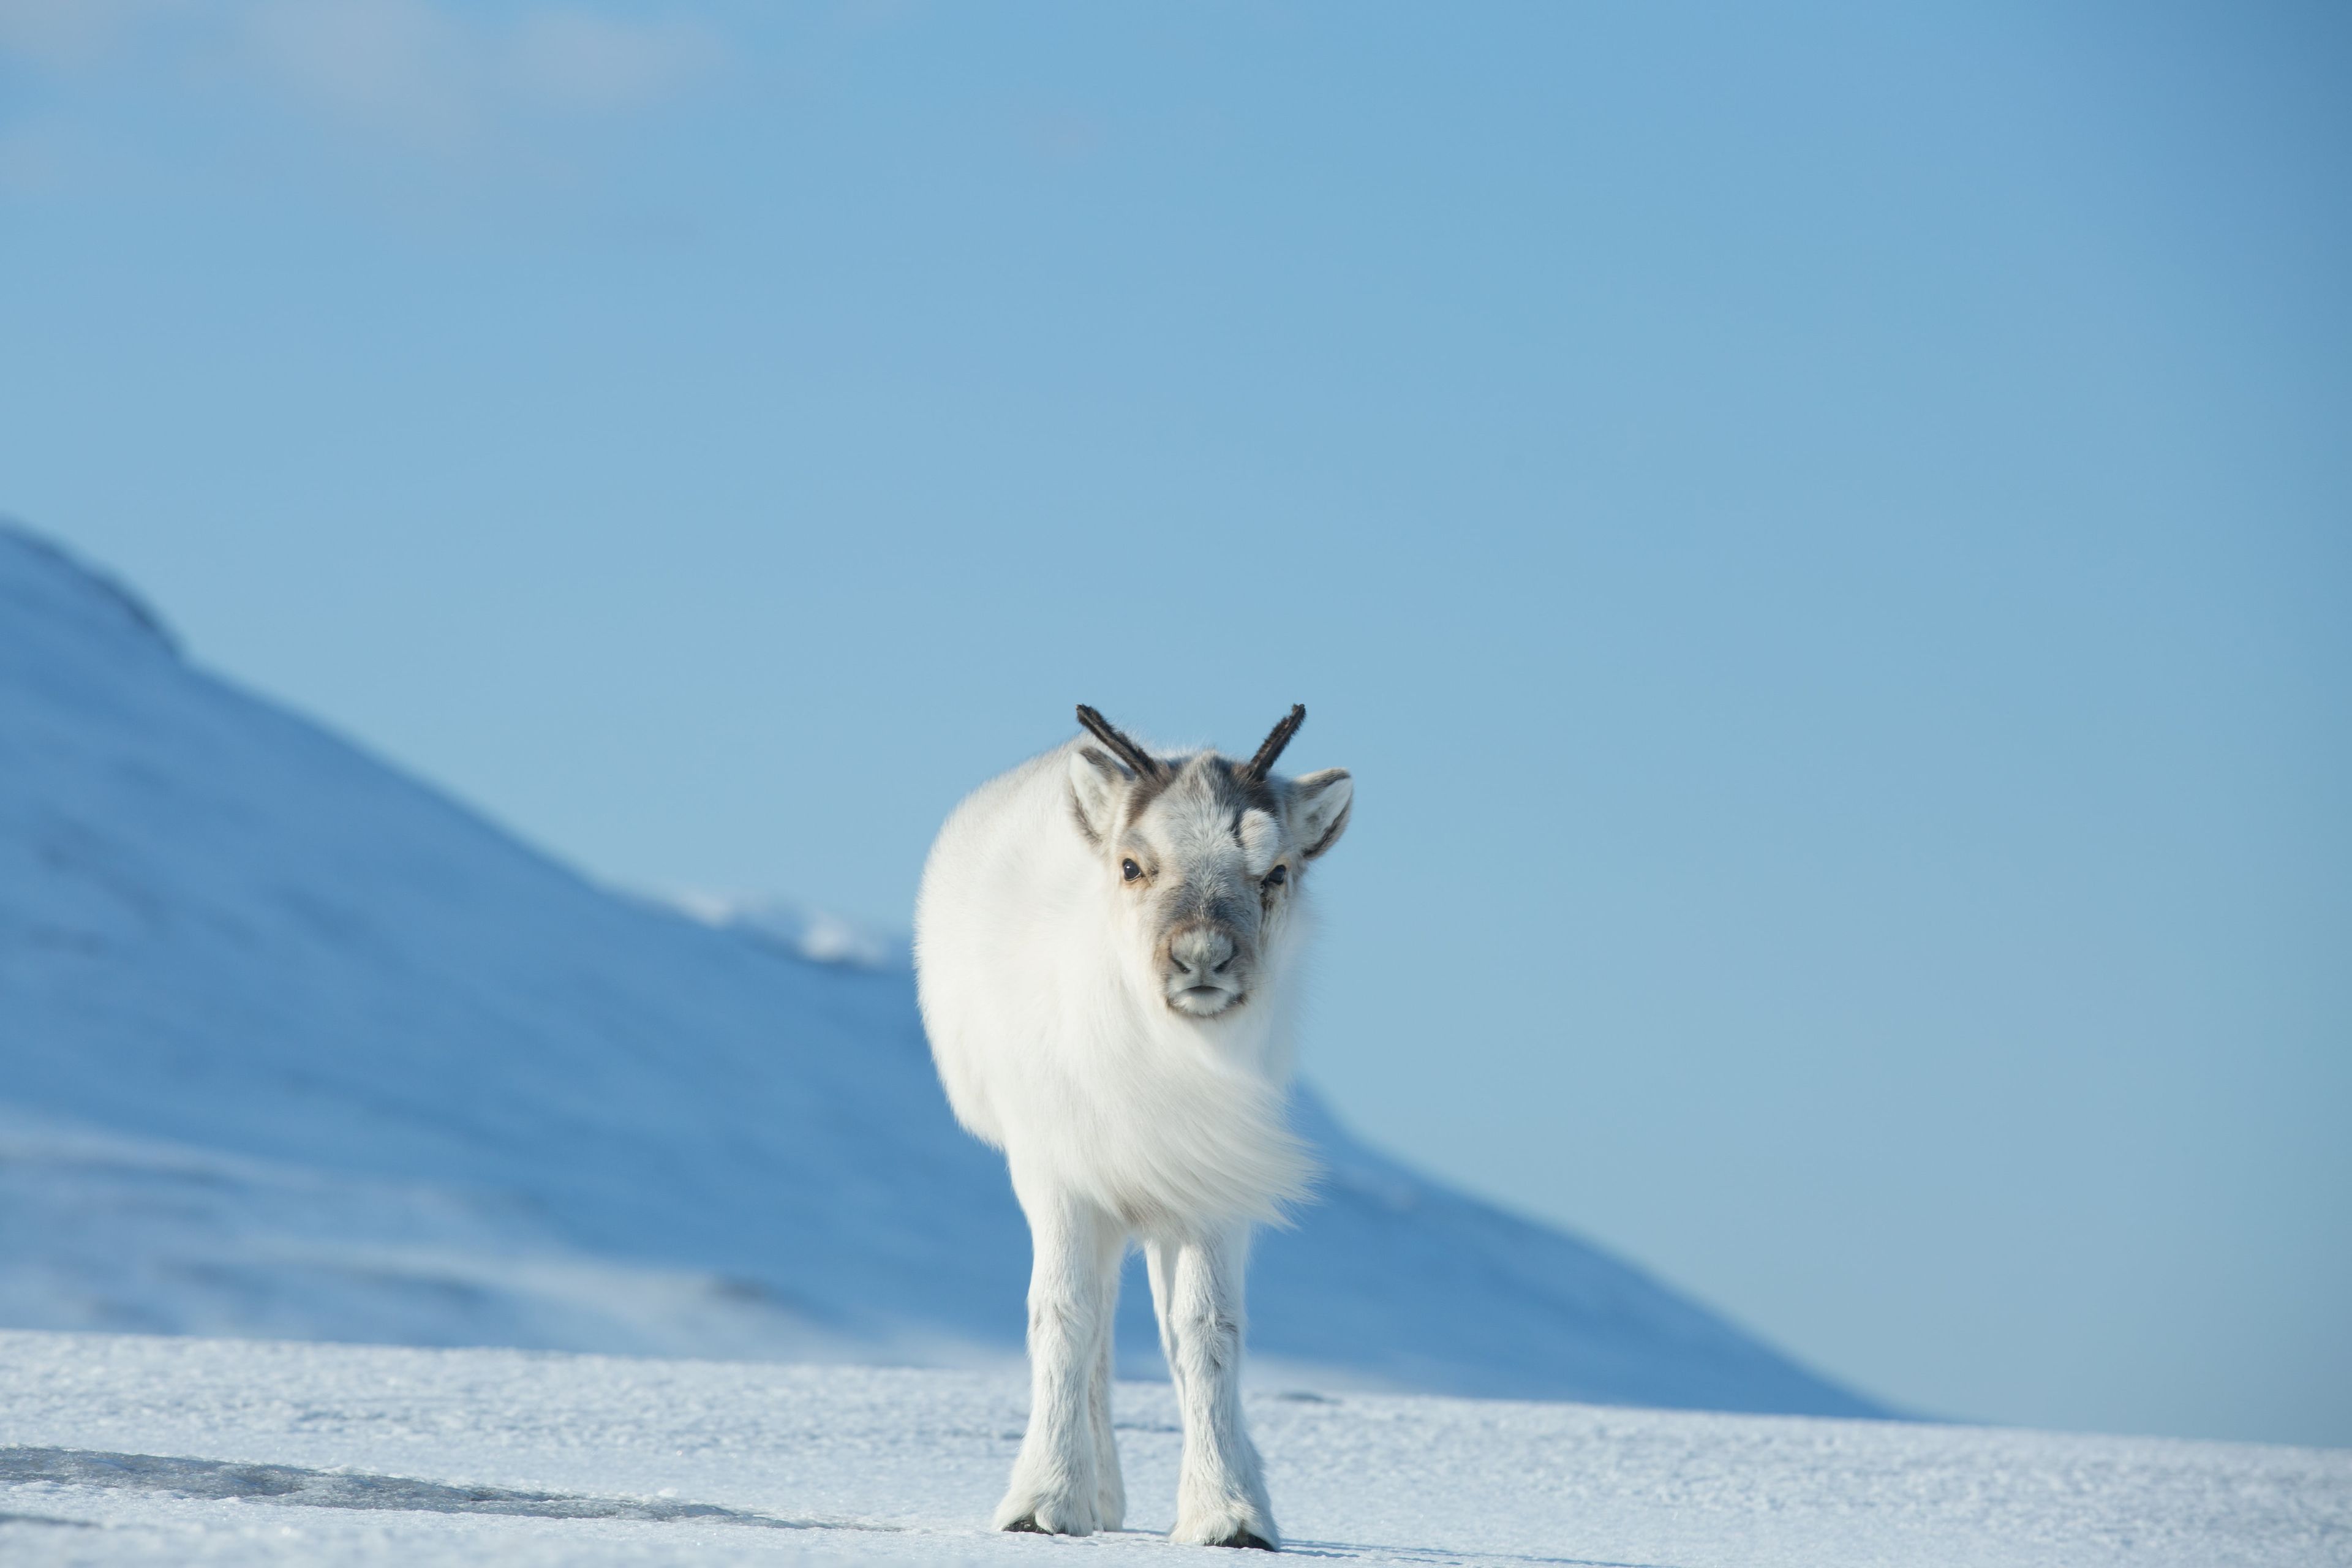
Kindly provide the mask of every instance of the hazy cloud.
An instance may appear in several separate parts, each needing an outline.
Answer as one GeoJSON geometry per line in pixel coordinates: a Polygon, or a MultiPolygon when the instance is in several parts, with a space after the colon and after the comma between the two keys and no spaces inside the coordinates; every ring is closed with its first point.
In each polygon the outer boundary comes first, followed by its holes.
{"type": "Polygon", "coordinates": [[[545,8],[528,14],[511,29],[493,30],[429,0],[272,0],[248,13],[255,58],[287,86],[312,102],[358,122],[427,143],[446,144],[467,140],[487,123],[517,109],[594,113],[636,109],[668,98],[718,62],[722,50],[714,33],[686,20],[625,21],[578,9],[545,8]]]}
{"type": "Polygon", "coordinates": [[[184,8],[182,0],[0,0],[0,53],[54,67],[76,65],[104,56],[141,23],[154,16],[184,8]]]}
{"type": "Polygon", "coordinates": [[[524,87],[551,105],[593,110],[626,109],[668,97],[719,63],[721,52],[717,36],[700,25],[682,20],[634,26],[580,12],[545,11],[528,18],[514,41],[514,62],[524,87]]]}
{"type": "Polygon", "coordinates": [[[576,5],[542,5],[509,23],[492,23],[447,0],[243,0],[202,6],[177,0],[0,0],[0,53],[52,70],[81,70],[103,63],[142,37],[262,82],[303,110],[415,146],[448,151],[470,144],[500,122],[529,115],[596,115],[639,110],[674,97],[723,60],[722,42],[708,26],[684,17],[622,18],[576,5]]]}
{"type": "Polygon", "coordinates": [[[453,144],[472,133],[493,104],[495,68],[482,42],[437,7],[419,0],[280,0],[251,8],[245,20],[249,58],[275,81],[313,105],[362,125],[426,143],[453,144]]]}

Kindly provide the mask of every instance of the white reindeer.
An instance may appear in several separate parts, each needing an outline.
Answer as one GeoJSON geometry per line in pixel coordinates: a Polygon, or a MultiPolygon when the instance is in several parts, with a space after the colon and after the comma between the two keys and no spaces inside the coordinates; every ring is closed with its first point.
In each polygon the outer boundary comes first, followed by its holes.
{"type": "Polygon", "coordinates": [[[1130,1238],[1140,1243],[1184,1426],[1175,1541],[1276,1550],[1280,1541],[1238,1397],[1249,1227],[1302,1192],[1310,1165],[1284,1120],[1308,865],[1336,844],[1348,823],[1353,785],[1341,768],[1280,779],[1270,769],[1306,716],[1295,706],[1246,763],[1209,752],[1156,756],[1082,705],[1076,716],[1099,745],[1077,739],[981,786],[950,815],[928,860],[917,910],[915,945],[922,1013],[948,1099],[965,1128],[1003,1152],[1034,1242],[1027,1331],[1034,1386],[1029,1423],[995,1528],[1076,1535],[1122,1527],[1125,1500],[1109,1409],[1118,1268],[1130,1238]]]}

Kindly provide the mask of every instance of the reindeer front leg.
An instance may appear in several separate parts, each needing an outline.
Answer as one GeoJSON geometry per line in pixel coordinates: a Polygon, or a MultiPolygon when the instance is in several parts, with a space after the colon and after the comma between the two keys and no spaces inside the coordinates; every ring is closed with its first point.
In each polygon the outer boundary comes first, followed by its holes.
{"type": "Polygon", "coordinates": [[[1120,1461],[1118,1454],[1111,1403],[1116,1367],[1116,1327],[1120,1270],[1128,1239],[1123,1232],[1112,1237],[1099,1253],[1097,1352],[1089,1391],[1089,1414],[1097,1459],[1098,1523],[1104,1531],[1122,1530],[1126,1503],[1120,1461]]]}
{"type": "Polygon", "coordinates": [[[1265,1486],[1260,1458],[1245,1428],[1239,1394],[1244,1324],[1244,1281],[1248,1237],[1246,1226],[1204,1240],[1151,1244],[1148,1260],[1154,1303],[1181,1415],[1183,1440],[1176,1525],[1171,1538],[1181,1543],[1278,1550],[1279,1542],[1265,1486]]]}
{"type": "Polygon", "coordinates": [[[1107,1342],[1111,1327],[1104,1280],[1108,1270],[1113,1292],[1124,1237],[1106,1215],[1080,1197],[1016,1181],[1016,1190],[1032,1226],[1034,1252],[1027,1341],[1032,1373],[1032,1403],[1028,1425],[1007,1493],[993,1518],[996,1529],[1081,1536],[1118,1526],[1122,1500],[1114,1447],[1104,1453],[1109,1430],[1107,1342]]]}

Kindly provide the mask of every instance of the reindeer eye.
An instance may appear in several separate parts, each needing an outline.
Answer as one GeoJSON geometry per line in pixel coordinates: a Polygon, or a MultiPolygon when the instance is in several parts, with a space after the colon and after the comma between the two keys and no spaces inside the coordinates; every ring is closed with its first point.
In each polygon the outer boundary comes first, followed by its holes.
{"type": "Polygon", "coordinates": [[[1122,875],[1124,880],[1131,882],[1139,879],[1142,874],[1140,866],[1131,858],[1122,860],[1122,875]]]}
{"type": "Polygon", "coordinates": [[[1286,865],[1277,864],[1263,878],[1263,885],[1269,887],[1280,886],[1286,883],[1287,879],[1287,871],[1286,865]]]}

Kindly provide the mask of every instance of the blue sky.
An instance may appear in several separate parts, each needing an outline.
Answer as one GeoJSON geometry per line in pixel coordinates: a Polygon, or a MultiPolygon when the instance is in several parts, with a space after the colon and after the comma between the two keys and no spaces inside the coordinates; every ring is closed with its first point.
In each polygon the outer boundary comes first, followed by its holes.
{"type": "Polygon", "coordinates": [[[1307,1070],[1361,1129],[1433,1169],[1614,1245],[1832,1372],[1923,1410],[2071,1426],[2352,1444],[2352,635],[2351,21],[2331,6],[1031,6],[0,1],[0,507],[125,573],[215,668],[326,720],[600,878],[634,886],[777,892],[901,927],[931,830],[962,790],[1062,735],[1079,700],[1161,740],[1248,747],[1293,700],[1313,714],[1289,761],[1358,772],[1358,822],[1329,866],[1307,1070]]]}

